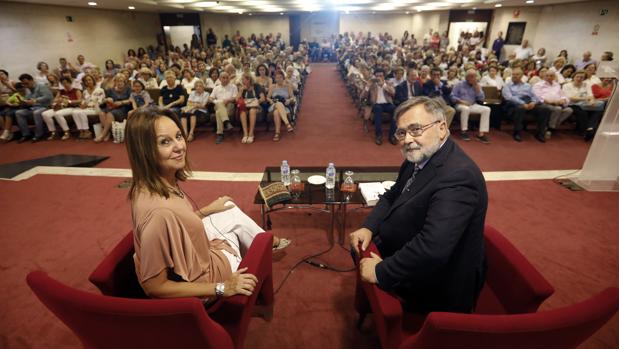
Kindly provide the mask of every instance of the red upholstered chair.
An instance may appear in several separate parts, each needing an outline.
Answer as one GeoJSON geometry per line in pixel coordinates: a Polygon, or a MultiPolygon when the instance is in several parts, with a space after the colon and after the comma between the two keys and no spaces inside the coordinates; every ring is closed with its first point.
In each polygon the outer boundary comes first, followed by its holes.
{"type": "MultiPolygon", "coordinates": [[[[364,313],[371,309],[381,344],[383,349],[399,348],[403,349],[442,348],[460,347],[465,348],[574,348],[583,342],[612,317],[619,309],[619,288],[609,288],[587,300],[571,306],[550,311],[536,312],[540,304],[553,293],[553,289],[525,258],[499,233],[493,228],[486,226],[485,237],[488,268],[486,283],[480,297],[476,314],[461,314],[441,312],[430,313],[425,319],[404,313],[399,300],[395,297],[372,284],[361,282],[358,276],[355,304],[362,320],[364,313]]],[[[370,252],[379,253],[372,243],[369,249],[362,253],[362,257],[368,257],[370,252]]]]}
{"type": "Polygon", "coordinates": [[[35,271],[28,274],[27,279],[28,284],[41,301],[77,335],[85,348],[93,349],[142,348],[208,348],[235,349],[234,344],[230,336],[224,328],[208,316],[201,301],[196,298],[188,298],[159,300],[133,299],[105,296],[71,288],[51,278],[41,271],[35,271]]]}
{"type": "MultiPolygon", "coordinates": [[[[486,226],[484,231],[486,255],[488,268],[486,277],[486,281],[479,298],[476,313],[485,314],[514,314],[535,312],[543,301],[549,297],[554,291],[552,287],[544,278],[511,243],[492,227],[486,226]]],[[[365,315],[370,311],[374,313],[374,320],[381,343],[383,348],[397,348],[405,335],[417,332],[423,323],[424,318],[418,315],[404,313],[399,300],[395,297],[374,285],[362,282],[357,274],[357,287],[355,297],[355,306],[360,316],[358,327],[362,324],[365,315]]],[[[370,252],[374,252],[380,255],[375,245],[371,244],[361,257],[368,257],[370,252]]]]}
{"type": "Polygon", "coordinates": [[[261,313],[265,319],[270,320],[273,306],[272,263],[272,233],[259,234],[254,240],[238,268],[248,267],[248,272],[256,275],[259,282],[251,297],[237,295],[220,300],[206,310],[198,298],[147,299],[137,280],[133,262],[133,235],[131,231],[104,259],[88,279],[99,288],[104,295],[96,295],[67,287],[38,272],[31,273],[28,277],[28,283],[45,305],[73,330],[87,348],[135,348],[139,347],[168,348],[172,347],[187,348],[242,348],[251,316],[257,312],[256,303],[261,304],[261,313]]]}

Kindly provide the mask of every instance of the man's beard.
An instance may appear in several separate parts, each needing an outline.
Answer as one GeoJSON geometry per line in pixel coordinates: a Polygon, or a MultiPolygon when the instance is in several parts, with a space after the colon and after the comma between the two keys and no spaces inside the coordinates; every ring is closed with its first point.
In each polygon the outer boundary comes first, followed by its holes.
{"type": "Polygon", "coordinates": [[[422,163],[430,158],[433,154],[437,152],[440,147],[440,140],[436,139],[438,140],[434,143],[426,146],[422,146],[413,142],[402,146],[401,151],[404,157],[409,161],[418,164],[422,163]]]}

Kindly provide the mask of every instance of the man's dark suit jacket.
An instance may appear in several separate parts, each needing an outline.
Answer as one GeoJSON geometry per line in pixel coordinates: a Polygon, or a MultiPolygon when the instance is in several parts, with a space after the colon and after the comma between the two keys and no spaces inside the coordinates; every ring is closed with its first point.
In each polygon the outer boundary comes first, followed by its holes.
{"type": "Polygon", "coordinates": [[[441,97],[447,104],[450,100],[451,89],[447,85],[446,81],[441,80],[441,86],[437,87],[432,79],[429,79],[423,86],[423,94],[432,98],[441,97]]]}
{"type": "MultiPolygon", "coordinates": [[[[406,80],[396,86],[394,100],[395,105],[398,105],[408,100],[409,99],[408,92],[408,88],[407,84],[410,83],[406,80]]],[[[423,95],[423,88],[421,83],[416,79],[412,86],[411,93],[412,91],[413,96],[419,96],[423,95]]]]}
{"type": "Polygon", "coordinates": [[[384,259],[376,267],[377,284],[385,290],[396,292],[405,302],[405,306],[422,313],[433,311],[472,312],[485,279],[484,224],[487,206],[487,193],[484,179],[479,167],[449,138],[445,143],[417,174],[409,190],[401,194],[406,182],[413,172],[414,164],[406,160],[401,167],[396,183],[384,194],[366,220],[363,226],[373,231],[373,239],[384,259]]]}

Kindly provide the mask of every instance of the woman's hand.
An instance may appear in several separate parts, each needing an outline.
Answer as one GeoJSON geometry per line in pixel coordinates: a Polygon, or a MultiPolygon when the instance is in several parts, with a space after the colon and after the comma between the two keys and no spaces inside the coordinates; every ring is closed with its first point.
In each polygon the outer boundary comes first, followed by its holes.
{"type": "Polygon", "coordinates": [[[240,269],[233,273],[230,279],[225,282],[224,297],[229,297],[238,294],[249,296],[251,295],[258,282],[257,277],[252,274],[246,273],[245,272],[249,268],[245,267],[240,269]]]}
{"type": "Polygon", "coordinates": [[[235,205],[225,205],[225,203],[229,201],[232,202],[232,198],[228,196],[222,196],[212,202],[206,207],[199,210],[200,214],[206,217],[211,214],[222,212],[235,207],[235,205]]]}

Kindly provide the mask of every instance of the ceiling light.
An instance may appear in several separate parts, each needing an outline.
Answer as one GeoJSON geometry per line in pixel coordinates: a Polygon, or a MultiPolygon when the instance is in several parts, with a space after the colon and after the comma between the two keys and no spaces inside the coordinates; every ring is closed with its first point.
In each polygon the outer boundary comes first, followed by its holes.
{"type": "Polygon", "coordinates": [[[372,0],[331,0],[332,3],[337,6],[340,5],[350,5],[365,4],[369,4],[375,2],[372,0]]]}
{"type": "Polygon", "coordinates": [[[407,15],[411,13],[408,11],[406,11],[405,14],[407,14],[407,15]]]}
{"type": "Polygon", "coordinates": [[[190,4],[193,6],[200,7],[214,7],[218,5],[218,3],[214,1],[201,1],[203,2],[198,2],[190,4]]]}
{"type": "Polygon", "coordinates": [[[498,8],[502,7],[502,4],[495,4],[494,8],[495,7],[498,8]]]}
{"type": "Polygon", "coordinates": [[[335,8],[338,11],[344,11],[342,12],[351,11],[358,11],[362,9],[361,7],[357,6],[340,6],[335,8]]]}
{"type": "Polygon", "coordinates": [[[97,3],[95,2],[88,2],[87,4],[90,6],[97,6],[97,3]]]}
{"type": "Polygon", "coordinates": [[[534,2],[534,0],[527,0],[526,3],[529,4],[533,4],[534,2]]]}
{"type": "Polygon", "coordinates": [[[247,15],[251,16],[254,14],[250,13],[247,15]]]}
{"type": "Polygon", "coordinates": [[[133,6],[128,6],[128,9],[133,10],[135,10],[135,7],[133,6]]]}

